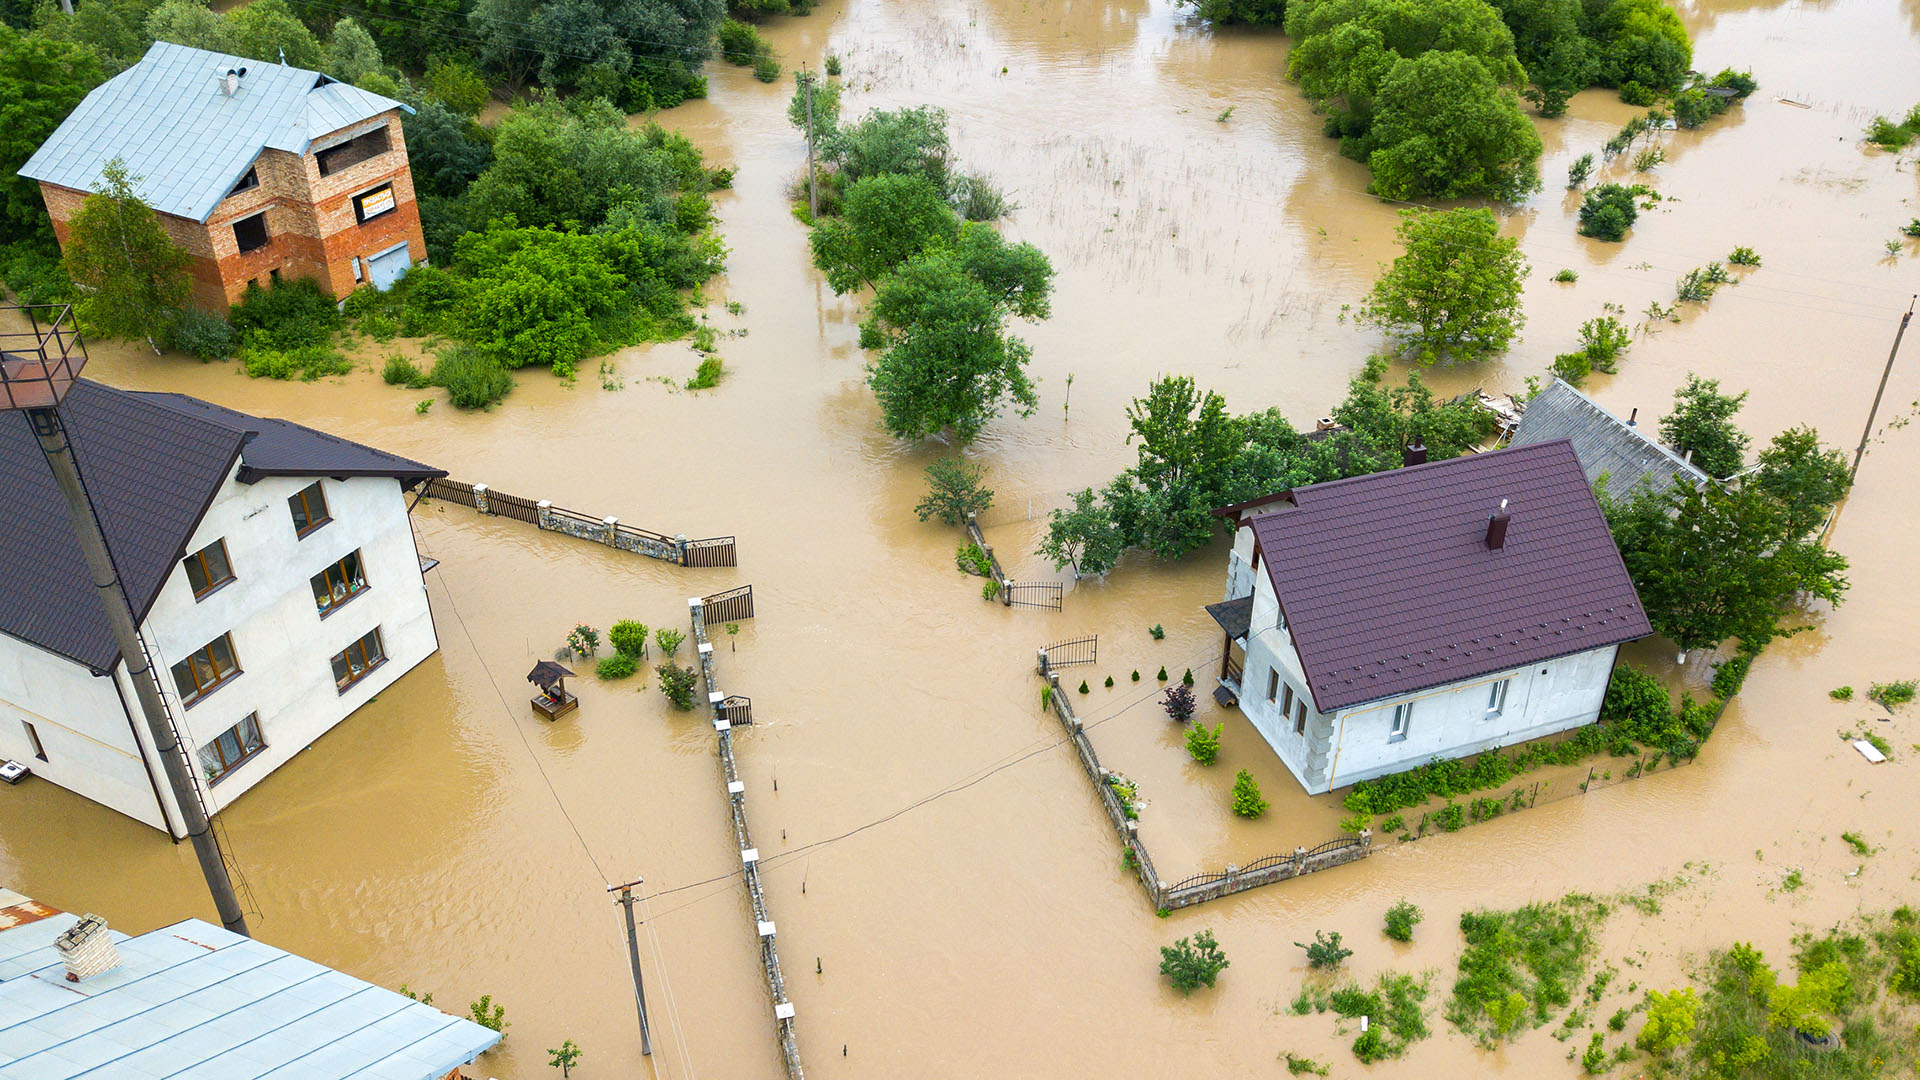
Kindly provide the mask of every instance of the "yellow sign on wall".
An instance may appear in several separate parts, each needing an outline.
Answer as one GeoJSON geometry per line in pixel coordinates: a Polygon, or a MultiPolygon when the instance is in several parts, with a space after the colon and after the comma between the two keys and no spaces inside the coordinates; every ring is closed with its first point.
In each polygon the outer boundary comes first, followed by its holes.
{"type": "Polygon", "coordinates": [[[395,203],[392,187],[387,187],[361,196],[356,200],[359,206],[361,220],[366,220],[394,209],[395,203]]]}

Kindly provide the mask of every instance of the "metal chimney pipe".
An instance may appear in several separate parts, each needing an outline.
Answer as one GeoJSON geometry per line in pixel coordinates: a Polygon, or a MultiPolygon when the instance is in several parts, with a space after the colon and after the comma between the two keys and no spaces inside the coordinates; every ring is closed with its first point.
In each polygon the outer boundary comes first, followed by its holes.
{"type": "Polygon", "coordinates": [[[1512,515],[1507,512],[1508,500],[1503,497],[1498,511],[1489,518],[1485,536],[1485,544],[1489,550],[1499,550],[1503,548],[1512,515]]]}
{"type": "Polygon", "coordinates": [[[1637,426],[1637,407],[1634,407],[1631,411],[1627,426],[1631,428],[1637,426]]]}

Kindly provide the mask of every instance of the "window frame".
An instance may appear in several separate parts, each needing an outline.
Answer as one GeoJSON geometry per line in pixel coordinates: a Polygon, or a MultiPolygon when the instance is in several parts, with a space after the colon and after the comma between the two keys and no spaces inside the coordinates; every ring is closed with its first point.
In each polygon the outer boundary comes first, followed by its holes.
{"type": "Polygon", "coordinates": [[[194,600],[198,603],[236,579],[224,538],[220,538],[182,559],[182,569],[186,575],[194,600]],[[220,561],[225,568],[225,576],[217,579],[209,576],[206,555],[217,548],[220,561]],[[196,586],[193,581],[193,567],[197,561],[205,584],[196,586]]]}
{"type": "Polygon", "coordinates": [[[1491,720],[1503,716],[1512,678],[1510,676],[1494,682],[1490,684],[1489,696],[1483,719],[1491,720]]]}
{"type": "Polygon", "coordinates": [[[320,479],[311,483],[289,496],[287,500],[293,519],[297,539],[303,539],[332,521],[329,504],[320,479]],[[321,510],[320,517],[314,518],[307,496],[309,492],[317,493],[321,510]],[[309,522],[304,528],[300,525],[298,514],[293,511],[297,500],[299,507],[299,513],[305,513],[309,522]]]}
{"type": "Polygon", "coordinates": [[[360,549],[355,549],[310,577],[310,586],[316,586],[314,594],[317,612],[321,619],[327,618],[370,589],[365,572],[365,561],[360,549]],[[344,568],[350,559],[355,565],[355,574],[351,579],[344,568]],[[334,586],[332,576],[337,570],[341,579],[340,586],[334,586]],[[328,585],[324,595],[316,585],[324,579],[328,585]],[[344,595],[339,595],[338,588],[346,588],[344,595]]]}
{"type": "Polygon", "coordinates": [[[1285,685],[1280,711],[1282,717],[1284,718],[1292,712],[1294,700],[1294,692],[1289,680],[1285,685]]]}
{"type": "Polygon", "coordinates": [[[255,710],[241,718],[236,724],[222,732],[212,740],[195,751],[196,763],[201,769],[205,782],[210,786],[217,785],[242,765],[256,757],[268,748],[255,710]],[[229,762],[220,743],[230,735],[234,737],[234,743],[239,755],[229,762]],[[209,771],[206,754],[210,749],[217,753],[222,766],[217,772],[209,771]],[[244,732],[244,728],[251,728],[251,746],[244,732]]]}
{"type": "Polygon", "coordinates": [[[389,181],[349,197],[349,203],[353,210],[357,224],[363,224],[397,212],[398,207],[397,196],[393,191],[393,183],[389,181]],[[364,211],[364,204],[366,200],[383,191],[389,195],[387,208],[370,214],[364,211]]]}
{"type": "Polygon", "coordinates": [[[1307,715],[1306,702],[1304,696],[1296,700],[1295,711],[1295,734],[1304,736],[1306,727],[1307,715]]]}
{"type": "Polygon", "coordinates": [[[237,651],[229,631],[213,639],[170,668],[175,688],[184,708],[191,708],[214,692],[238,678],[245,671],[238,660],[237,651]],[[219,670],[212,653],[214,646],[224,642],[230,665],[224,673],[219,670]],[[212,681],[202,683],[195,663],[204,653],[204,663],[215,672],[212,681]],[[185,666],[196,688],[191,697],[181,683],[181,670],[185,666]]]}
{"type": "Polygon", "coordinates": [[[1269,680],[1267,690],[1267,700],[1271,703],[1277,699],[1280,677],[1277,668],[1269,668],[1269,680]]]}
{"type": "Polygon", "coordinates": [[[1410,730],[1410,722],[1415,702],[1410,701],[1394,705],[1388,735],[1388,742],[1398,742],[1407,740],[1410,730]]]}
{"type": "Polygon", "coordinates": [[[34,724],[23,718],[22,723],[27,735],[36,759],[42,762],[50,761],[43,743],[34,724]]]}
{"type": "Polygon", "coordinates": [[[348,665],[350,675],[343,681],[336,670],[334,674],[337,692],[343,695],[388,661],[384,648],[384,640],[380,629],[377,625],[367,633],[354,641],[330,659],[330,663],[336,662],[348,665]],[[360,658],[364,666],[356,673],[351,671],[352,655],[356,648],[360,649],[360,658]],[[365,646],[370,639],[378,656],[370,656],[365,646]]]}
{"type": "Polygon", "coordinates": [[[273,238],[268,226],[265,209],[235,220],[230,226],[233,232],[238,253],[244,254],[257,251],[268,246],[273,238]],[[258,221],[260,233],[259,243],[249,245],[241,234],[241,225],[254,221],[258,221]]]}

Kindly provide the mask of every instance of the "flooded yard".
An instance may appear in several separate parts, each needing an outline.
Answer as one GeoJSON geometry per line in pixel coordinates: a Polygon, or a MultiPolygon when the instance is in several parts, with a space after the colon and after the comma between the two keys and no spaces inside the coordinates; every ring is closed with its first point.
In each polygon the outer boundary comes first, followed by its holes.
{"type": "MultiPolygon", "coordinates": [[[[759,614],[721,648],[724,689],[752,696],[756,725],[736,743],[808,1072],[817,1077],[1275,1075],[1283,1048],[1357,1068],[1326,1017],[1287,1016],[1314,929],[1345,933],[1357,973],[1436,967],[1444,996],[1462,910],[1688,878],[1656,921],[1624,910],[1604,927],[1603,954],[1637,957],[1640,986],[1676,986],[1691,952],[1744,938],[1778,954],[1794,932],[1917,897],[1920,717],[1827,700],[1829,688],[1918,676],[1912,507],[1920,432],[1891,427],[1873,444],[1831,537],[1852,562],[1849,602],[1764,653],[1696,764],[1410,844],[1381,843],[1366,861],[1155,919],[1053,718],[1040,710],[1033,650],[1084,633],[1102,635],[1081,710],[1113,765],[1142,782],[1147,841],[1170,876],[1327,840],[1343,814],[1332,799],[1307,800],[1243,719],[1206,700],[1221,641],[1202,605],[1221,598],[1224,543],[1169,565],[1130,555],[1107,580],[1071,583],[1061,613],[989,605],[952,563],[960,531],[914,519],[924,466],[947,449],[899,445],[881,430],[857,345],[858,299],[835,297],[814,271],[786,195],[805,153],[784,112],[790,88],[714,63],[711,97],[663,115],[738,177],[715,201],[731,255],[709,298],[729,377],[713,392],[678,391],[698,359],[685,343],[625,351],[612,364],[619,389],[532,372],[490,413],[426,412],[370,370],[313,384],[277,383],[135,348],[94,345],[90,376],[297,420],[449,469],[454,476],[666,533],[738,536],[738,569],[682,569],[431,501],[414,511],[441,651],[222,815],[265,941],[454,1008],[491,993],[512,1026],[482,1075],[538,1077],[563,1038],[583,1047],[582,1076],[771,1077],[780,1068],[707,720],[670,709],[651,678],[572,681],[581,709],[552,725],[531,713],[524,673],[579,623],[686,627],[686,598],[752,582],[759,614]],[[1155,701],[1158,667],[1196,673],[1205,722],[1227,721],[1221,762],[1194,767],[1155,701]],[[1214,993],[1184,999],[1155,977],[1158,946],[1210,926],[1233,961],[1214,993]],[[621,926],[606,885],[646,877],[642,954],[657,1053],[641,1059],[621,926]],[[1275,806],[1257,823],[1230,817],[1225,791],[1239,767],[1253,769],[1275,806]],[[1410,947],[1380,937],[1381,913],[1404,895],[1427,910],[1410,947]],[[1837,734],[1866,723],[1895,745],[1891,763],[1869,767],[1837,734]],[[1863,864],[1838,838],[1850,829],[1884,849],[1863,864]]],[[[1001,418],[971,450],[999,497],[982,522],[1015,578],[1060,578],[1033,550],[1048,510],[1132,462],[1123,407],[1159,373],[1190,373],[1242,412],[1277,404],[1297,426],[1325,413],[1380,339],[1350,316],[1393,247],[1397,208],[1365,196],[1366,169],[1341,157],[1282,70],[1287,42],[1275,34],[1208,31],[1162,1],[905,3],[839,0],[767,31],[788,66],[844,57],[849,111],[933,102],[951,111],[957,159],[1005,184],[1021,204],[1007,231],[1049,253],[1059,271],[1052,320],[1027,330],[1043,402],[1032,419],[1001,418]]],[[[1635,317],[1688,269],[1752,244],[1764,268],[1636,341],[1619,370],[1587,387],[1610,410],[1658,416],[1691,370],[1753,392],[1741,417],[1757,444],[1799,422],[1851,448],[1920,269],[1920,240],[1881,250],[1920,209],[1914,159],[1861,148],[1864,122],[1920,101],[1920,0],[1728,1],[1683,6],[1699,69],[1752,68],[1761,91],[1707,128],[1663,136],[1669,160],[1648,178],[1667,199],[1619,246],[1577,238],[1564,170],[1635,111],[1597,90],[1542,127],[1546,189],[1504,219],[1531,261],[1525,336],[1503,360],[1431,374],[1438,389],[1518,391],[1609,301],[1635,317]]],[[[43,782],[0,790],[0,882],[133,933],[210,911],[189,849],[43,782]]],[[[1539,1031],[1491,1053],[1431,1018],[1436,1033],[1376,1075],[1572,1075],[1564,1044],[1539,1031]]],[[[1881,417],[1912,415],[1920,374],[1911,339],[1881,417]]]]}

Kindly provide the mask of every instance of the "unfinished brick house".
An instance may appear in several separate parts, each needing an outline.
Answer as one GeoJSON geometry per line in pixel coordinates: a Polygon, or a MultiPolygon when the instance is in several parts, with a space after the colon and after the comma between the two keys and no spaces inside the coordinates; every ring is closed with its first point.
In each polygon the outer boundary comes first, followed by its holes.
{"type": "Polygon", "coordinates": [[[400,119],[407,105],[311,71],[157,41],[139,62],[91,92],[18,172],[39,183],[57,235],[64,245],[69,223],[101,181],[102,166],[119,157],[175,242],[192,255],[196,302],[219,312],[238,300],[249,283],[310,277],[329,295],[340,298],[365,283],[384,288],[426,255],[400,119]]]}

